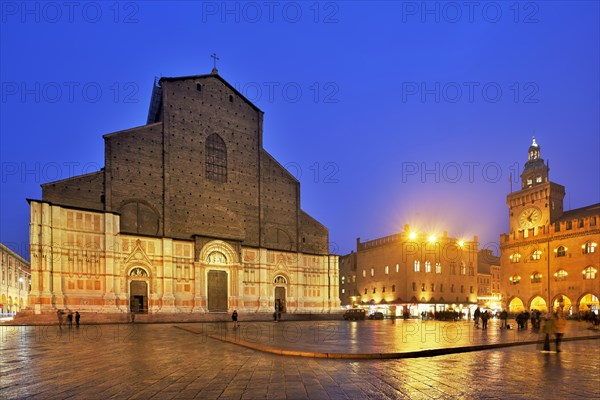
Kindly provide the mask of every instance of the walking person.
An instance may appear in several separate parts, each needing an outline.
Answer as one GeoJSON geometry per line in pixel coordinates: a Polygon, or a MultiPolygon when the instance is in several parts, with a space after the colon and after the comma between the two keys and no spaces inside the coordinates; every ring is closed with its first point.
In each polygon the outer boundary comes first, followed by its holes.
{"type": "Polygon", "coordinates": [[[481,312],[478,306],[477,308],[474,312],[473,316],[474,320],[474,325],[477,329],[479,326],[479,320],[481,313],[481,312]]]}
{"type": "Polygon", "coordinates": [[[238,316],[238,314],[236,310],[234,310],[232,314],[232,319],[234,328],[235,328],[239,327],[238,316]]]}
{"type": "Polygon", "coordinates": [[[63,318],[63,313],[62,309],[58,309],[57,311],[57,315],[58,321],[59,329],[62,330],[63,318]]]}
{"type": "Polygon", "coordinates": [[[487,326],[489,317],[489,315],[488,311],[484,311],[481,315],[482,324],[482,328],[483,330],[487,330],[487,326]]]}
{"type": "Polygon", "coordinates": [[[80,315],[78,311],[77,310],[75,314],[76,328],[79,328],[80,322],[80,315]]]}
{"type": "Polygon", "coordinates": [[[553,319],[553,325],[554,329],[555,339],[556,352],[561,352],[560,345],[566,329],[566,320],[563,312],[561,307],[559,307],[556,312],[553,319]]]}
{"type": "Polygon", "coordinates": [[[508,314],[506,310],[502,310],[502,311],[500,314],[500,318],[502,322],[501,329],[507,329],[508,327],[507,321],[508,317],[508,314]]]}
{"type": "Polygon", "coordinates": [[[544,337],[543,348],[543,352],[550,352],[550,337],[554,332],[554,323],[551,313],[546,313],[542,321],[541,331],[544,337]]]}
{"type": "Polygon", "coordinates": [[[70,309],[67,316],[68,321],[68,325],[69,329],[72,329],[73,323],[73,316],[74,316],[72,311],[70,309]]]}

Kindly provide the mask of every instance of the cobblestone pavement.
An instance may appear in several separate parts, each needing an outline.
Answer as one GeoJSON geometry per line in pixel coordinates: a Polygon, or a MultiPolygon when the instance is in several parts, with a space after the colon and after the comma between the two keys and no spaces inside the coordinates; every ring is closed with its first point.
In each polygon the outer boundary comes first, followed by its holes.
{"type": "MultiPolygon", "coordinates": [[[[275,355],[246,348],[176,328],[173,324],[141,325],[92,325],[70,330],[64,327],[60,336],[57,326],[19,327],[0,327],[0,399],[34,398],[39,399],[176,399],[386,399],[600,399],[600,340],[592,339],[564,342],[562,353],[543,353],[534,345],[529,345],[416,359],[364,360],[316,359],[275,355]]],[[[385,341],[384,337],[398,335],[398,329],[385,321],[366,321],[362,324],[338,321],[325,323],[339,326],[339,338],[322,341],[302,338],[324,352],[331,345],[340,346],[352,336],[352,330],[361,337],[385,341]]],[[[297,326],[293,331],[319,331],[315,322],[296,322],[297,326]]],[[[447,346],[441,341],[437,343],[434,335],[425,336],[425,346],[447,346]]],[[[373,344],[358,342],[349,345],[359,351],[372,349],[373,344]]],[[[583,326],[574,323],[569,326],[570,332],[584,331],[583,326]]],[[[200,324],[180,324],[180,328],[198,330],[200,324]]],[[[292,331],[291,325],[283,322],[276,329],[292,331]]],[[[290,345],[273,340],[273,345],[290,345]]],[[[485,333],[475,330],[475,337],[485,333]]]]}

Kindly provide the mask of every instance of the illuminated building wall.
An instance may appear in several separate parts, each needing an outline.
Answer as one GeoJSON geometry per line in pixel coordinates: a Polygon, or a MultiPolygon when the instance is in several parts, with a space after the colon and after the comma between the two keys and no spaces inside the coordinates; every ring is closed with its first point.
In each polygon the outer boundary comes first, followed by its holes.
{"type": "Polygon", "coordinates": [[[597,312],[600,293],[600,254],[598,245],[600,241],[600,203],[567,211],[563,209],[564,187],[549,180],[549,168],[540,156],[540,147],[534,140],[528,151],[528,160],[521,175],[521,189],[506,196],[509,209],[510,233],[501,235],[501,287],[504,306],[512,312],[528,309],[546,310],[560,306],[567,312],[590,311],[597,312]]]}
{"type": "Polygon", "coordinates": [[[400,233],[364,242],[357,238],[357,251],[341,258],[340,267],[340,288],[342,304],[350,305],[353,299],[358,304],[368,305],[381,304],[428,304],[433,309],[437,306],[467,305],[477,304],[477,255],[478,240],[476,235],[471,241],[448,237],[445,231],[441,236],[434,233],[414,231],[406,224],[400,233]]]}

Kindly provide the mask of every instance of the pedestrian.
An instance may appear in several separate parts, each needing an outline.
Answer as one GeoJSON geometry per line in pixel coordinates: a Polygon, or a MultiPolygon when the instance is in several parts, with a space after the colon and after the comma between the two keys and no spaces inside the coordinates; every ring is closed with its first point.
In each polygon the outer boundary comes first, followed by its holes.
{"type": "Polygon", "coordinates": [[[277,311],[274,311],[273,314],[273,321],[276,322],[277,322],[277,311]]]}
{"type": "Polygon", "coordinates": [[[80,322],[80,315],[78,311],[77,310],[75,314],[76,328],[79,328],[80,322]]]}
{"type": "Polygon", "coordinates": [[[477,329],[479,326],[479,320],[481,313],[481,312],[478,306],[477,308],[474,312],[473,317],[474,321],[474,325],[477,329]]]}
{"type": "Polygon", "coordinates": [[[68,325],[69,329],[72,329],[73,321],[73,314],[72,310],[69,310],[67,317],[68,321],[68,325]]]}
{"type": "Polygon", "coordinates": [[[481,314],[482,325],[482,329],[484,330],[487,330],[488,318],[489,320],[489,314],[487,310],[481,314]]]}
{"type": "Polygon", "coordinates": [[[544,315],[542,322],[541,330],[544,337],[543,346],[543,351],[548,352],[550,351],[550,337],[554,332],[554,325],[552,315],[548,313],[544,315]]]}
{"type": "Polygon", "coordinates": [[[131,323],[135,323],[135,313],[133,309],[130,309],[130,311],[131,323]]]}
{"type": "Polygon", "coordinates": [[[508,314],[506,310],[502,310],[500,314],[500,318],[502,322],[501,328],[505,328],[504,329],[508,328],[507,320],[508,318],[508,314]]]}
{"type": "Polygon", "coordinates": [[[232,314],[232,319],[234,328],[239,327],[238,316],[238,314],[236,310],[234,310],[232,314]]]}
{"type": "Polygon", "coordinates": [[[63,313],[62,309],[58,309],[57,311],[57,315],[58,321],[59,329],[62,330],[63,318],[63,313]]]}
{"type": "Polygon", "coordinates": [[[553,323],[555,338],[555,344],[557,352],[561,352],[560,345],[566,329],[566,320],[563,312],[561,307],[559,307],[556,312],[554,316],[553,323]]]}

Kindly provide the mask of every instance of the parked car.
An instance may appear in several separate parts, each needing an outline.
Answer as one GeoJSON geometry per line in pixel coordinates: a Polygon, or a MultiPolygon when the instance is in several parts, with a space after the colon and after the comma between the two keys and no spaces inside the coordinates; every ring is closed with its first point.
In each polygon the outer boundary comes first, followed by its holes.
{"type": "Polygon", "coordinates": [[[344,320],[364,320],[366,316],[366,313],[364,309],[350,309],[345,312],[343,316],[344,320]]]}
{"type": "Polygon", "coordinates": [[[368,318],[374,320],[383,320],[384,318],[384,314],[381,312],[375,312],[371,314],[370,314],[368,318]]]}

